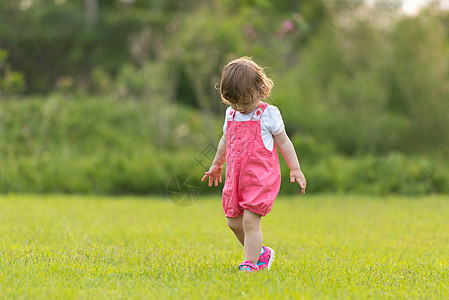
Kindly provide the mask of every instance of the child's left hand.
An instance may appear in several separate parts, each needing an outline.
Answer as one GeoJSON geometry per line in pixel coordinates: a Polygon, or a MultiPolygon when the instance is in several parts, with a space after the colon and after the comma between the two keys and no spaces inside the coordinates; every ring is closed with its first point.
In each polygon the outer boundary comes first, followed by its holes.
{"type": "Polygon", "coordinates": [[[303,173],[298,169],[294,170],[293,169],[290,173],[290,182],[295,182],[295,181],[300,185],[302,193],[305,194],[305,191],[307,183],[306,179],[303,173]]]}

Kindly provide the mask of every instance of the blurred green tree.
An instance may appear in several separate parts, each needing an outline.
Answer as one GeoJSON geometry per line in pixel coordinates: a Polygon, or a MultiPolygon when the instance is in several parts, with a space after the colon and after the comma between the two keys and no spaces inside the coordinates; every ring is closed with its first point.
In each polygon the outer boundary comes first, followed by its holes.
{"type": "Polygon", "coordinates": [[[429,144],[436,148],[447,147],[449,140],[449,89],[449,53],[448,32],[442,23],[430,15],[423,14],[415,18],[406,18],[399,22],[393,35],[392,65],[389,74],[396,93],[390,99],[390,107],[394,112],[405,115],[410,120],[406,136],[409,147],[427,149],[429,144]]]}
{"type": "Polygon", "coordinates": [[[448,121],[449,110],[448,33],[442,21],[424,12],[416,17],[399,17],[387,26],[376,19],[352,19],[348,22],[334,15],[334,22],[324,25],[320,33],[312,38],[310,45],[303,50],[298,64],[293,66],[279,78],[273,97],[280,106],[290,108],[285,117],[292,132],[307,133],[335,144],[338,152],[350,155],[360,153],[387,153],[393,151],[403,151],[408,153],[449,150],[449,140],[448,121]]]}

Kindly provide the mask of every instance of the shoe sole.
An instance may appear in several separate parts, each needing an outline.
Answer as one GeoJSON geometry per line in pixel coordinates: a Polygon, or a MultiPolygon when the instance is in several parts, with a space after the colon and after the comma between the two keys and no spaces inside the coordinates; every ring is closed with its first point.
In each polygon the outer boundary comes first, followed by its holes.
{"type": "Polygon", "coordinates": [[[275,251],[269,247],[265,246],[265,247],[271,251],[271,253],[267,268],[268,270],[270,269],[272,264],[275,257],[275,251]]]}

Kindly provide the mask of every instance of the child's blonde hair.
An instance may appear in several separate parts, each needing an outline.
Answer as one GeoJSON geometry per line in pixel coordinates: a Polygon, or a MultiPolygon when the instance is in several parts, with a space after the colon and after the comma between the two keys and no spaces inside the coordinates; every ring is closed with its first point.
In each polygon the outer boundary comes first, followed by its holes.
{"type": "Polygon", "coordinates": [[[262,67],[257,64],[249,57],[242,57],[228,63],[223,70],[220,85],[220,91],[223,102],[229,105],[237,103],[240,101],[247,101],[264,100],[270,96],[273,85],[273,81],[267,77],[262,67]]]}

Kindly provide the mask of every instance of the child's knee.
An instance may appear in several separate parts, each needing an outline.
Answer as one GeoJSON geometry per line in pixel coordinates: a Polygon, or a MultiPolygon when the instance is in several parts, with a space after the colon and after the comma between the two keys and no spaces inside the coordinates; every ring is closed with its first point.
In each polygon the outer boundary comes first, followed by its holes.
{"type": "Polygon", "coordinates": [[[260,228],[260,220],[261,216],[254,213],[248,212],[250,211],[245,211],[243,218],[243,226],[245,230],[249,230],[258,229],[260,228]]]}
{"type": "Polygon", "coordinates": [[[238,230],[242,230],[243,228],[242,219],[241,217],[239,218],[228,218],[227,221],[228,227],[234,231],[238,230]]]}

